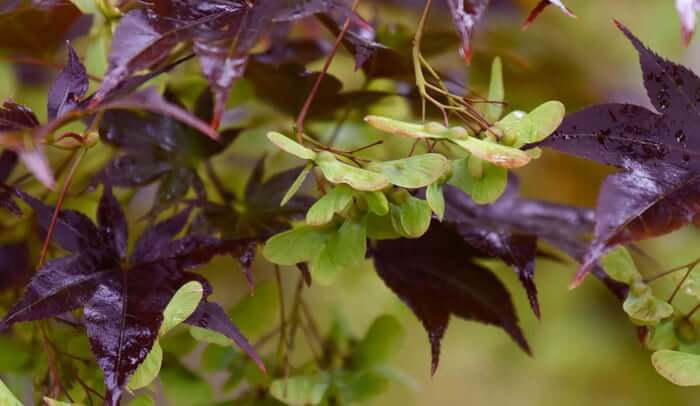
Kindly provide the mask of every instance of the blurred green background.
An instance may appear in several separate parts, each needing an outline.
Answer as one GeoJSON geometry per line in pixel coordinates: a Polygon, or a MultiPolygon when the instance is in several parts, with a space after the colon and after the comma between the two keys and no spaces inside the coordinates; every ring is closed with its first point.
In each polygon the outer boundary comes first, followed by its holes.
{"type": "MultiPolygon", "coordinates": [[[[386,394],[373,401],[373,405],[427,406],[432,405],[651,405],[699,405],[700,389],[676,387],[657,375],[650,362],[650,353],[638,344],[635,328],[629,323],[618,302],[593,277],[573,292],[566,289],[576,267],[540,260],[536,271],[542,309],[542,321],[535,320],[513,272],[505,266],[495,265],[496,272],[512,291],[523,328],[535,355],[531,358],[521,352],[501,330],[453,318],[443,342],[441,365],[435,377],[430,377],[428,337],[416,319],[367,266],[346,271],[336,285],[328,287],[313,286],[306,295],[323,329],[336,317],[344,318],[354,333],[360,337],[375,317],[385,313],[395,314],[405,325],[409,335],[394,365],[403,375],[404,384],[394,384],[386,394]]],[[[475,34],[475,54],[471,68],[464,65],[453,49],[431,60],[438,68],[463,75],[471,89],[483,90],[488,82],[488,68],[494,55],[503,57],[508,107],[527,110],[549,99],[559,99],[571,112],[589,104],[607,101],[622,101],[648,106],[635,51],[611,21],[619,20],[656,52],[698,71],[700,67],[700,39],[693,41],[687,49],[682,47],[679,24],[672,0],[566,0],[578,19],[567,18],[552,6],[525,32],[520,25],[535,0],[496,1],[475,34]]],[[[525,196],[588,207],[594,207],[598,188],[610,169],[546,150],[543,158],[518,171],[525,196]]],[[[665,237],[639,245],[664,268],[685,263],[696,257],[700,234],[694,227],[688,227],[665,237]]],[[[239,191],[263,143],[259,132],[251,132],[236,142],[234,153],[216,162],[218,170],[233,174],[225,179],[239,191]]],[[[231,305],[247,294],[245,283],[230,259],[221,259],[203,271],[217,289],[213,299],[231,305]]],[[[0,99],[10,98],[33,107],[40,117],[45,115],[45,89],[14,85],[8,65],[0,63],[0,99]]],[[[362,14],[389,26],[401,22],[410,28],[415,27],[416,10],[377,10],[369,0],[364,2],[362,14]]],[[[345,88],[358,87],[362,81],[353,79],[351,59],[341,54],[330,70],[345,80],[345,88]]],[[[270,149],[268,169],[272,171],[295,163],[270,149]]],[[[270,267],[260,258],[256,271],[258,280],[272,279],[270,267]]],[[[97,199],[91,195],[69,201],[68,206],[87,207],[97,199]]],[[[450,30],[444,15],[435,14],[430,27],[450,30]]],[[[363,140],[348,140],[359,124],[345,126],[341,138],[363,145],[363,140]]],[[[292,273],[284,276],[290,297],[298,274],[292,273]]],[[[132,218],[138,217],[138,204],[131,205],[132,218]]],[[[292,125],[287,118],[271,125],[292,125]]],[[[104,158],[88,163],[97,169],[104,158]]]]}

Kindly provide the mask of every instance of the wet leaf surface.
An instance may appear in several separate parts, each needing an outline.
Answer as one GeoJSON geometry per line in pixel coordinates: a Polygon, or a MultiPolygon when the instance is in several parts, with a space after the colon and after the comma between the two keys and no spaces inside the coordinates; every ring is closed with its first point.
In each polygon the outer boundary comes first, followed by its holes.
{"type": "Polygon", "coordinates": [[[582,266],[573,285],[579,284],[601,256],[614,246],[666,234],[694,221],[700,209],[700,159],[700,139],[695,136],[700,109],[700,78],[687,68],[664,59],[647,48],[623,24],[617,23],[618,27],[630,41],[639,54],[645,86],[650,100],[657,112],[638,106],[626,104],[605,104],[593,106],[568,116],[554,135],[538,145],[556,149],[563,152],[617,167],[624,170],[607,178],[600,191],[596,213],[596,225],[593,239],[583,260],[582,266]]]}
{"type": "Polygon", "coordinates": [[[432,373],[436,371],[439,362],[440,344],[451,315],[468,320],[472,320],[494,325],[503,328],[525,352],[529,353],[530,349],[519,326],[510,295],[503,284],[487,269],[473,262],[478,255],[451,227],[434,222],[426,234],[416,240],[406,239],[379,241],[373,249],[373,257],[377,273],[392,291],[399,296],[420,320],[428,333],[432,355],[432,373]]]}
{"type": "MultiPolygon", "coordinates": [[[[125,384],[147,355],[157,338],[163,319],[163,312],[177,290],[192,279],[208,286],[204,279],[185,270],[204,264],[216,255],[230,254],[242,245],[244,241],[223,241],[212,237],[189,235],[172,240],[185,226],[190,213],[189,209],[146,230],[138,240],[131,257],[126,257],[127,223],[118,201],[112,195],[110,186],[106,186],[98,210],[98,225],[93,224],[90,219],[76,212],[61,210],[53,238],[72,254],[47,262],[29,282],[22,297],[5,316],[0,325],[4,329],[18,322],[51,318],[78,308],[83,308],[83,317],[92,350],[103,373],[107,393],[105,404],[114,406],[118,404],[125,384]]],[[[230,337],[261,365],[254,350],[237,331],[228,318],[221,318],[218,306],[205,300],[212,290],[209,286],[195,313],[185,322],[221,332],[230,337]]],[[[54,209],[23,193],[17,193],[37,213],[40,225],[46,227],[54,209]]]]}

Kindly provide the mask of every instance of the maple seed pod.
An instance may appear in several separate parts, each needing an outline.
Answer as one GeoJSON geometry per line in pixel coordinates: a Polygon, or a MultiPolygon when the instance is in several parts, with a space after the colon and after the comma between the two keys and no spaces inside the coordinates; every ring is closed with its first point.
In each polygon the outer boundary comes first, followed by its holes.
{"type": "Polygon", "coordinates": [[[450,130],[442,124],[441,124],[437,122],[429,122],[424,125],[424,130],[429,133],[432,134],[439,135],[443,135],[445,134],[450,130]]]}
{"type": "Polygon", "coordinates": [[[446,170],[435,183],[442,185],[446,183],[452,178],[453,174],[453,169],[452,165],[449,165],[446,170]]]}
{"type": "Polygon", "coordinates": [[[395,190],[388,194],[388,198],[392,203],[400,205],[406,202],[410,197],[410,193],[404,189],[400,188],[395,189],[395,190]]]}
{"type": "Polygon", "coordinates": [[[468,170],[470,174],[473,178],[480,179],[483,177],[484,171],[483,164],[483,160],[475,156],[471,156],[467,162],[468,170]]]}
{"type": "Polygon", "coordinates": [[[634,279],[630,287],[630,294],[640,295],[644,293],[651,288],[649,288],[649,287],[638,274],[634,279]]]}
{"type": "Polygon", "coordinates": [[[495,127],[492,129],[496,129],[501,132],[498,138],[500,139],[500,143],[509,146],[513,146],[518,139],[520,134],[518,130],[512,129],[504,131],[499,128],[495,127]]]}
{"type": "Polygon", "coordinates": [[[498,143],[499,138],[502,136],[502,131],[498,130],[499,131],[493,131],[497,128],[493,127],[492,127],[487,130],[482,132],[483,140],[489,142],[498,143]]]}
{"type": "Polygon", "coordinates": [[[453,127],[449,129],[449,132],[451,136],[451,138],[460,139],[464,139],[470,136],[471,135],[469,131],[463,127],[453,127]]]}
{"type": "Polygon", "coordinates": [[[675,322],[675,330],[677,337],[681,340],[686,343],[695,343],[698,338],[695,328],[691,322],[685,318],[681,318],[675,322]]]}

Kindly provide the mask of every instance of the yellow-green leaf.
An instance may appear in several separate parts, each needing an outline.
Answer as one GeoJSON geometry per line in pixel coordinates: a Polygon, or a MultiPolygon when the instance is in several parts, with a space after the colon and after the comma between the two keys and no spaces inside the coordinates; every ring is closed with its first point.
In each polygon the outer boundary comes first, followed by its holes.
{"type": "Polygon", "coordinates": [[[430,153],[397,160],[382,162],[374,162],[368,165],[368,169],[382,174],[393,184],[397,186],[411,189],[415,189],[427,186],[438,180],[449,168],[449,161],[443,156],[439,154],[430,153]]]}
{"type": "Polygon", "coordinates": [[[278,132],[269,132],[267,135],[268,139],[279,148],[286,152],[306,160],[311,160],[316,159],[317,153],[310,149],[305,147],[288,137],[278,132]]]}
{"type": "Polygon", "coordinates": [[[654,325],[661,320],[670,317],[674,312],[673,308],[670,304],[655,297],[649,287],[642,289],[638,293],[637,289],[631,289],[626,299],[623,304],[623,308],[633,322],[640,325],[654,325]]]}
{"type": "Polygon", "coordinates": [[[402,236],[406,238],[418,238],[424,234],[428,229],[430,225],[432,210],[426,201],[410,196],[409,196],[406,201],[400,204],[391,204],[391,219],[395,230],[402,236]]]}
{"type": "Polygon", "coordinates": [[[472,157],[462,159],[453,161],[453,175],[449,182],[451,185],[455,186],[471,197],[473,201],[479,204],[487,204],[492,203],[498,199],[504,192],[507,185],[508,171],[504,168],[499,167],[488,162],[482,162],[482,173],[481,177],[473,177],[468,166],[469,161],[472,157]]]}
{"type": "Polygon", "coordinates": [[[391,185],[389,181],[384,175],[364,169],[352,166],[337,160],[335,156],[327,151],[320,152],[315,161],[328,181],[335,184],[347,184],[356,190],[363,191],[377,191],[391,185]]]}
{"type": "Polygon", "coordinates": [[[530,162],[531,158],[527,153],[516,148],[511,147],[480,139],[473,137],[461,138],[463,139],[452,138],[451,141],[480,159],[490,162],[497,166],[510,169],[521,167],[530,162]]]}
{"type": "Polygon", "coordinates": [[[162,336],[184,321],[192,315],[203,298],[204,289],[201,283],[196,281],[190,281],[178,289],[171,299],[163,313],[163,322],[160,329],[159,335],[162,336]]]}
{"type": "Polygon", "coordinates": [[[323,373],[306,375],[294,376],[273,381],[270,386],[270,394],[279,401],[291,406],[303,406],[320,404],[324,397],[330,385],[330,379],[327,374],[323,373]]]}
{"type": "Polygon", "coordinates": [[[431,208],[441,222],[443,220],[445,209],[445,201],[441,184],[436,183],[432,183],[426,190],[426,199],[431,208]]]}
{"type": "Polygon", "coordinates": [[[4,383],[0,379],[0,405],[15,406],[22,406],[21,402],[19,401],[4,383]]]}
{"type": "Polygon", "coordinates": [[[505,97],[501,59],[497,57],[492,61],[490,84],[488,97],[486,102],[475,105],[478,112],[479,111],[486,120],[491,123],[497,121],[503,113],[504,106],[503,102],[505,97]]]}
{"type": "Polygon", "coordinates": [[[353,190],[347,185],[341,184],[333,188],[326,194],[313,204],[306,214],[306,221],[308,225],[319,226],[329,223],[333,218],[336,213],[340,213],[347,209],[353,200],[353,190]]]}
{"type": "Polygon", "coordinates": [[[695,386],[700,385],[700,355],[691,354],[669,350],[661,350],[654,353],[651,358],[653,364],[658,373],[671,382],[680,386],[695,386]]]}
{"type": "Polygon", "coordinates": [[[147,356],[134,373],[129,380],[127,387],[131,392],[148,386],[156,379],[161,369],[163,357],[163,351],[158,341],[156,341],[147,356]]]}
{"type": "Polygon", "coordinates": [[[622,246],[618,246],[601,258],[599,262],[605,272],[613,279],[617,281],[629,284],[633,282],[635,278],[641,276],[634,262],[627,249],[622,246]]]}
{"type": "Polygon", "coordinates": [[[263,249],[263,255],[271,262],[280,265],[293,265],[311,260],[316,256],[330,234],[321,232],[310,226],[302,226],[278,234],[270,238],[266,243],[263,249]]]}

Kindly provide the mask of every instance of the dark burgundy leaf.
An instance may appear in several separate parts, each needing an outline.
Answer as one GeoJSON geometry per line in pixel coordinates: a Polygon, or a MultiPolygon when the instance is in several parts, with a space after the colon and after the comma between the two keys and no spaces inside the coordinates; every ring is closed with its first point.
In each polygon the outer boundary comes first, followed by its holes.
{"type": "Polygon", "coordinates": [[[114,266],[114,263],[105,263],[98,253],[93,251],[82,252],[82,253],[49,261],[44,265],[30,281],[26,288],[22,297],[7,313],[0,323],[0,330],[4,329],[17,322],[39,320],[54,317],[75,309],[84,304],[93,294],[98,281],[106,274],[110,272],[109,266],[114,266]],[[105,264],[108,268],[102,268],[105,264]]]}
{"type": "Polygon", "coordinates": [[[48,93],[48,119],[51,120],[75,108],[79,105],[80,100],[86,93],[89,85],[89,81],[85,68],[79,59],[72,46],[68,43],[68,59],[67,63],[54,82],[48,93]]]}
{"type": "Polygon", "coordinates": [[[172,169],[172,164],[158,160],[154,160],[152,156],[124,155],[113,159],[107,165],[100,173],[99,178],[116,186],[125,187],[141,186],[153,182],[172,169]]]}
{"type": "Polygon", "coordinates": [[[255,55],[255,60],[264,64],[269,65],[298,64],[305,65],[321,58],[330,50],[330,44],[320,41],[305,39],[291,39],[287,40],[279,39],[271,44],[270,48],[263,53],[255,55]]]}
{"type": "Polygon", "coordinates": [[[0,183],[3,183],[7,180],[17,164],[18,158],[17,154],[13,151],[5,150],[0,153],[0,183]]]}
{"type": "Polygon", "coordinates": [[[113,249],[114,255],[125,259],[128,241],[128,226],[127,221],[119,203],[112,193],[111,185],[106,183],[105,188],[100,203],[98,207],[97,218],[102,239],[103,242],[113,249]]]}
{"type": "Polygon", "coordinates": [[[682,131],[686,133],[678,133],[676,143],[694,149],[700,149],[700,139],[692,134],[698,127],[697,120],[700,116],[700,78],[690,70],[683,66],[664,59],[649,49],[625,27],[617,21],[617,26],[627,37],[638,52],[645,85],[649,99],[657,111],[662,114],[670,130],[682,131]]]}
{"type": "MultiPolygon", "coordinates": [[[[312,88],[320,73],[316,72],[309,72],[302,66],[293,64],[277,66],[263,64],[255,60],[251,60],[246,71],[246,78],[253,82],[256,95],[265,102],[290,115],[295,116],[305,104],[307,94],[312,88]]],[[[325,75],[321,83],[308,115],[309,118],[318,118],[331,117],[340,110],[348,107],[369,105],[389,95],[384,92],[362,90],[347,92],[341,92],[342,84],[339,79],[331,75],[325,75]]]]}
{"type": "Polygon", "coordinates": [[[169,248],[170,240],[183,231],[191,213],[191,208],[187,208],[179,213],[147,229],[140,237],[135,244],[131,258],[131,262],[150,262],[164,256],[163,252],[169,248]]]}
{"type": "Polygon", "coordinates": [[[21,287],[29,278],[31,269],[28,246],[23,242],[11,243],[0,246],[0,292],[13,288],[21,287]]]}
{"type": "Polygon", "coordinates": [[[178,42],[185,37],[192,25],[177,27],[171,20],[165,19],[151,13],[147,10],[137,9],[129,12],[121,19],[115,31],[108,59],[109,64],[107,72],[91,103],[100,103],[106,95],[123,83],[129,77],[141,70],[149,68],[164,59],[178,42]]]}
{"type": "Polygon", "coordinates": [[[536,317],[540,318],[541,314],[537,296],[537,291],[534,279],[535,258],[537,254],[537,237],[530,235],[514,235],[508,232],[463,224],[457,227],[458,232],[468,244],[490,255],[501,259],[507,264],[513,267],[527,293],[531,307],[536,317]]]}
{"type": "Polygon", "coordinates": [[[670,165],[666,168],[656,168],[652,171],[640,165],[629,172],[623,172],[609,176],[602,186],[598,200],[595,234],[573,286],[579,284],[598,259],[612,247],[618,244],[624,244],[669,233],[693,221],[700,211],[700,173],[681,170],[670,165]],[[624,199],[624,204],[620,204],[619,198],[624,199]]]}
{"type": "Polygon", "coordinates": [[[596,225],[593,240],[582,260],[583,264],[573,284],[577,285],[594,266],[598,258],[614,246],[665,234],[694,221],[700,211],[700,194],[698,177],[700,173],[700,138],[696,137],[700,115],[700,78],[686,68],[662,58],[645,47],[627,28],[616,22],[621,31],[626,35],[639,53],[647,93],[658,114],[639,106],[620,104],[605,104],[591,107],[568,116],[557,131],[540,145],[557,149],[567,153],[621,168],[625,170],[606,179],[601,191],[596,212],[596,225]]]}
{"type": "MultiPolygon", "coordinates": [[[[77,253],[83,250],[90,249],[99,249],[101,244],[99,231],[88,217],[81,213],[73,210],[62,210],[56,218],[53,234],[53,239],[64,249],[72,253],[77,253]]],[[[17,196],[33,209],[36,215],[39,225],[45,234],[48,229],[55,210],[51,207],[46,205],[29,195],[20,191],[16,191],[17,196]]]]}
{"type": "Polygon", "coordinates": [[[163,317],[162,313],[175,292],[184,283],[181,273],[170,263],[151,263],[146,265],[136,266],[128,270],[117,269],[102,276],[91,298],[84,303],[84,318],[92,350],[103,373],[107,392],[105,405],[118,406],[123,387],[153,346],[163,317]]]}
{"type": "Polygon", "coordinates": [[[11,192],[1,187],[5,183],[16,166],[18,160],[18,156],[15,152],[8,150],[0,152],[0,207],[5,209],[16,215],[21,215],[21,211],[15,202],[13,201],[11,192]]]}
{"type": "Polygon", "coordinates": [[[439,361],[440,343],[451,315],[495,325],[504,329],[525,352],[530,353],[530,349],[521,331],[510,296],[505,287],[489,270],[478,265],[473,261],[477,255],[473,248],[464,242],[457,232],[444,224],[434,222],[427,233],[419,239],[380,240],[373,252],[376,271],[390,289],[400,297],[422,322],[428,333],[432,350],[432,372],[436,370],[439,361]]]}
{"type": "MultiPolygon", "coordinates": [[[[444,190],[446,203],[446,222],[454,224],[469,244],[489,255],[496,256],[513,267],[523,282],[532,304],[535,297],[534,284],[529,283],[532,267],[536,254],[542,254],[533,250],[534,237],[559,249],[577,261],[583,261],[589,242],[588,237],[593,231],[595,221],[593,210],[519,198],[517,179],[510,175],[506,192],[492,205],[480,205],[473,202],[466,194],[452,186],[446,186],[444,190]]],[[[626,285],[614,282],[597,267],[594,272],[616,296],[624,298],[627,290],[626,285]]]]}
{"type": "MultiPolygon", "coordinates": [[[[229,254],[245,242],[237,241],[225,242],[209,237],[187,236],[175,241],[171,239],[183,229],[189,216],[189,209],[148,229],[137,242],[135,251],[128,262],[124,260],[127,229],[122,211],[112,193],[110,187],[106,186],[98,209],[99,233],[93,240],[98,245],[83,247],[76,254],[47,262],[29,283],[23,296],[0,322],[0,328],[5,329],[17,322],[45,319],[82,307],[84,320],[92,350],[103,373],[106,388],[105,405],[118,406],[124,386],[146,356],[157,338],[165,307],[179,287],[191,280],[198,280],[205,284],[208,295],[212,291],[204,279],[183,270],[208,262],[215,255],[229,254]]],[[[225,315],[218,305],[207,302],[205,297],[193,321],[198,325],[221,332],[231,338],[264,369],[257,354],[228,319],[222,319],[225,315]]],[[[60,214],[55,237],[61,237],[61,244],[76,247],[84,245],[84,228],[97,233],[97,226],[84,224],[86,217],[78,217],[64,209],[60,214]]],[[[18,192],[38,213],[39,217],[53,210],[24,194],[18,192]]]]}
{"type": "Polygon", "coordinates": [[[81,22],[81,12],[68,0],[58,1],[36,1],[26,4],[28,2],[15,3],[14,6],[23,5],[15,7],[2,8],[0,18],[3,22],[0,26],[0,49],[22,52],[23,55],[33,55],[40,56],[55,50],[68,40],[77,23],[81,22]]]}
{"type": "Polygon", "coordinates": [[[255,289],[255,284],[252,272],[252,268],[256,253],[257,245],[257,240],[250,240],[249,242],[240,246],[232,255],[233,257],[237,259],[251,291],[251,292],[255,289]]]}
{"type": "Polygon", "coordinates": [[[34,113],[27,106],[20,105],[8,100],[4,102],[2,108],[0,108],[0,132],[11,131],[19,131],[33,128],[38,126],[39,122],[34,113]]]}
{"type": "Polygon", "coordinates": [[[700,155],[700,151],[692,151],[676,141],[674,132],[670,130],[661,116],[642,107],[628,104],[603,104],[590,107],[566,117],[563,123],[554,134],[539,145],[554,148],[563,152],[621,168],[626,168],[636,162],[642,162],[649,167],[669,161],[682,165],[687,165],[691,157],[700,155]]]}
{"type": "Polygon", "coordinates": [[[214,140],[218,140],[218,135],[216,131],[185,110],[173,104],[168,102],[152,87],[147,89],[112,101],[108,101],[100,105],[100,110],[142,110],[170,117],[197,130],[202,134],[214,140]]]}

